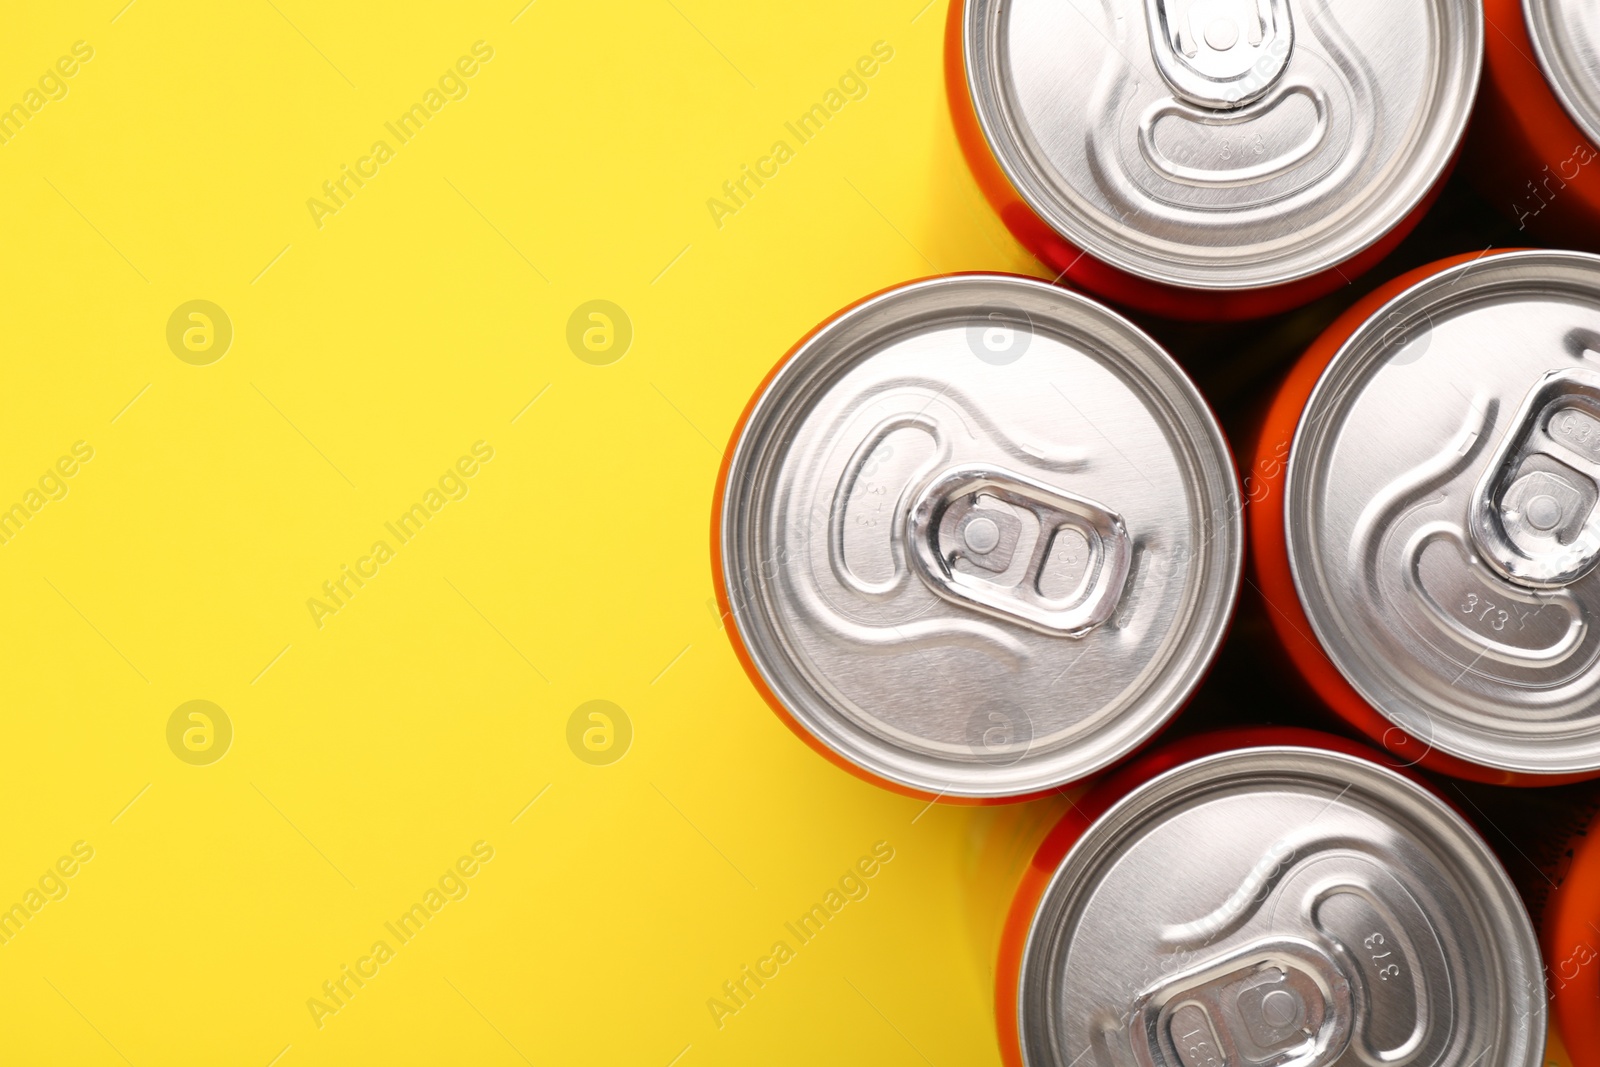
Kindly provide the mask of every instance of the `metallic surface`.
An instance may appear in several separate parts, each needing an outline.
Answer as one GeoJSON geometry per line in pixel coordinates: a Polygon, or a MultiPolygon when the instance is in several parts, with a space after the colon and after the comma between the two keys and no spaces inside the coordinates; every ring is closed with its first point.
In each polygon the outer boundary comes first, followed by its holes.
{"type": "Polygon", "coordinates": [[[1259,288],[1317,275],[1357,255],[1402,221],[1445,173],[1465,129],[1481,66],[1483,23],[1480,4],[1447,0],[1209,0],[1146,0],[1141,4],[1086,0],[969,0],[963,29],[968,88],[985,137],[1012,185],[1039,217],[1075,246],[1126,272],[1165,284],[1220,290],[1259,288]]]}
{"type": "Polygon", "coordinates": [[[1122,318],[1080,297],[1029,278],[966,276],[919,282],[871,299],[836,318],[796,351],[755,404],[730,460],[720,533],[724,578],[738,633],[764,683],[799,724],[840,755],[882,778],[934,794],[981,797],[1019,795],[1085,777],[1126,754],[1158,730],[1186,699],[1217,650],[1236,597],[1242,554],[1237,482],[1220,431],[1191,383],[1154,342],[1122,318]]]}
{"type": "Polygon", "coordinates": [[[1404,777],[1362,759],[1315,749],[1270,747],[1238,750],[1188,763],[1144,784],[1108,811],[1075,843],[1044,894],[1029,931],[1019,983],[1019,1034],[1027,1067],[1319,1067],[1391,1064],[1424,1067],[1534,1067],[1542,1058],[1546,1012],[1539,952],[1529,920],[1508,880],[1481,839],[1441,801],[1404,777]]]}
{"type": "Polygon", "coordinates": [[[1482,560],[1507,581],[1536,589],[1558,590],[1570,586],[1588,574],[1600,556],[1600,509],[1595,509],[1595,488],[1600,485],[1600,406],[1600,368],[1579,367],[1548,372],[1511,417],[1501,443],[1488,462],[1469,503],[1469,532],[1482,560]]]}
{"type": "Polygon", "coordinates": [[[1592,141],[1600,142],[1600,12],[1592,4],[1565,0],[1522,0],[1529,34],[1540,66],[1554,93],[1573,121],[1592,141]]]}
{"type": "Polygon", "coordinates": [[[1132,548],[1123,519],[1095,502],[996,467],[953,467],[922,489],[907,511],[905,543],[919,575],[934,592],[958,604],[970,605],[1009,622],[1020,622],[1052,635],[1078,637],[1111,619],[1125,588],[1132,548]],[[1059,550],[1064,535],[1082,542],[1083,558],[1095,565],[1082,567],[1071,595],[1048,596],[1044,590],[1052,555],[1059,550]],[[1053,536],[1035,538],[1025,566],[1015,584],[997,585],[993,575],[1009,572],[1011,555],[1006,546],[1020,537],[1020,524],[1013,508],[1029,513],[1040,531],[1053,531],[1053,536]],[[957,566],[959,561],[969,561],[976,572],[957,566]]]}
{"type": "Polygon", "coordinates": [[[1469,262],[1434,275],[1400,295],[1352,335],[1330,364],[1309,399],[1291,450],[1285,487],[1289,561],[1307,616],[1329,657],[1365,700],[1408,735],[1453,756],[1512,772],[1562,774],[1600,769],[1600,578],[1591,569],[1600,548],[1595,507],[1600,500],[1600,256],[1525,251],[1469,262]]]}

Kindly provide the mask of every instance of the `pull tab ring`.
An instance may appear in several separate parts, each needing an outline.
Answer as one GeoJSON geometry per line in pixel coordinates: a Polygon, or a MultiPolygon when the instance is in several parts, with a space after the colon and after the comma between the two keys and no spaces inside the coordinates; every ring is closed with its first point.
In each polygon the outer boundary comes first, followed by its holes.
{"type": "Polygon", "coordinates": [[[1547,373],[1527,396],[1474,491],[1469,505],[1468,530],[1483,561],[1501,577],[1528,588],[1551,589],[1570,585],[1589,573],[1600,560],[1600,439],[1600,374],[1588,369],[1569,369],[1547,373]]]}
{"type": "Polygon", "coordinates": [[[913,567],[935,593],[951,601],[1054,636],[1080,637],[1112,616],[1121,597],[1130,566],[1131,542],[1122,518],[1099,503],[995,466],[953,467],[938,475],[919,493],[906,517],[906,533],[913,567]],[[1089,546],[1086,575],[1076,595],[1067,601],[1049,597],[1041,590],[1041,579],[1058,535],[1064,530],[1076,531],[1089,546]],[[1031,512],[1039,527],[1030,555],[1014,585],[997,580],[1012,569],[1012,558],[1022,536],[1020,525],[1008,511],[980,507],[980,498],[988,498],[1031,512]],[[982,575],[954,566],[957,559],[965,560],[982,575]]]}
{"type": "Polygon", "coordinates": [[[1293,45],[1293,24],[1287,0],[1146,0],[1147,20],[1155,62],[1164,79],[1179,96],[1204,108],[1233,109],[1261,98],[1287,68],[1293,45]]]}

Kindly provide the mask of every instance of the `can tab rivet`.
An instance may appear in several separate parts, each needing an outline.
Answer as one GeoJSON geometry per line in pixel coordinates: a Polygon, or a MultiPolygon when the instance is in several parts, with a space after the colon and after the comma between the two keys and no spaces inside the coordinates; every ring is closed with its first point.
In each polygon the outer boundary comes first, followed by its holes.
{"type": "Polygon", "coordinates": [[[1287,0],[1146,0],[1147,18],[1154,61],[1163,78],[1181,98],[1205,108],[1220,109],[1236,108],[1262,97],[1287,68],[1293,44],[1293,26],[1287,0]]]}
{"type": "Polygon", "coordinates": [[[1522,586],[1545,589],[1567,586],[1588,574],[1600,559],[1600,426],[1600,373],[1577,368],[1547,373],[1527,396],[1472,494],[1468,522],[1471,539],[1485,563],[1500,576],[1522,586]]]}
{"type": "Polygon", "coordinates": [[[1354,1018],[1350,986],[1332,959],[1319,947],[1294,937],[1253,943],[1224,958],[1172,979],[1138,999],[1131,1018],[1135,1058],[1142,1067],[1320,1067],[1341,1057],[1350,1043],[1354,1018]]]}
{"type": "Polygon", "coordinates": [[[952,467],[935,476],[919,493],[906,515],[906,539],[915,571],[935,593],[955,603],[1055,636],[1080,637],[1112,616],[1121,597],[1130,566],[1131,544],[1122,517],[1096,502],[992,465],[952,467]],[[1057,554],[1075,555],[1069,571],[1080,578],[1060,597],[1049,595],[1044,588],[1045,576],[1057,554]],[[1018,510],[1033,518],[1034,536],[1019,574],[1010,578],[1027,532],[1018,510]],[[1081,561],[1067,545],[1083,546],[1081,561]]]}

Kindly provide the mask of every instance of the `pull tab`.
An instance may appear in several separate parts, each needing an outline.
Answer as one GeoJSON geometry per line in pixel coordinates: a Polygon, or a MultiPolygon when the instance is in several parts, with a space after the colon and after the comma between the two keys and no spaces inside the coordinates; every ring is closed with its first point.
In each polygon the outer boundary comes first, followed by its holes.
{"type": "Polygon", "coordinates": [[[1482,559],[1500,576],[1523,586],[1545,589],[1567,586],[1586,575],[1600,558],[1600,434],[1600,374],[1584,368],[1548,372],[1528,395],[1474,491],[1468,518],[1469,533],[1482,559]]]}
{"type": "Polygon", "coordinates": [[[1342,1057],[1350,1042],[1354,1017],[1350,985],[1332,959],[1314,944],[1293,937],[1258,941],[1209,964],[1174,977],[1139,998],[1131,1016],[1130,1035],[1139,1067],[1322,1067],[1342,1057]]]}
{"type": "Polygon", "coordinates": [[[1132,548],[1122,518],[1096,502],[996,467],[973,466],[948,469],[924,488],[907,514],[907,538],[915,568],[934,592],[950,600],[1051,635],[1078,637],[1107,620],[1114,613],[1128,574],[1132,548]],[[1060,598],[1047,595],[1041,585],[1052,553],[1063,549],[1062,535],[1075,533],[1084,545],[1084,562],[1076,586],[1060,598]],[[1037,535],[1019,578],[1006,582],[1025,530],[1011,509],[1000,504],[1029,511],[1037,522],[1037,535]]]}
{"type": "Polygon", "coordinates": [[[1189,102],[1208,108],[1234,109],[1261,97],[1286,70],[1293,45],[1293,26],[1287,0],[1146,0],[1147,20],[1156,66],[1174,91],[1189,102]]]}

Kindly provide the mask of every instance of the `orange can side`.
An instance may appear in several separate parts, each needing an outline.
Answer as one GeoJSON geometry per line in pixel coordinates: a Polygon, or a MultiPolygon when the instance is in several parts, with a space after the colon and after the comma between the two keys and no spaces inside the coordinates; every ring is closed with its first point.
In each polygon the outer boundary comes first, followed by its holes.
{"type": "Polygon", "coordinates": [[[1015,238],[1056,275],[1055,279],[1127,308],[1169,319],[1197,322],[1237,322],[1262,318],[1297,308],[1335,291],[1379,265],[1415,228],[1435,204],[1453,168],[1453,162],[1414,210],[1366,250],[1333,268],[1287,284],[1247,290],[1202,290],[1166,285],[1116,269],[1077,248],[1038,216],[1013,186],[994,157],[982,129],[969,92],[963,46],[963,24],[968,0],[952,0],[947,15],[944,60],[946,94],[957,138],[969,166],[986,199],[1015,238]]]}
{"type": "Polygon", "coordinates": [[[1546,906],[1542,934],[1547,979],[1552,995],[1554,1023],[1562,1036],[1571,1067],[1600,1067],[1600,811],[1571,842],[1563,871],[1557,873],[1558,886],[1546,906]]]}
{"type": "Polygon", "coordinates": [[[1048,833],[1020,877],[1003,928],[996,958],[995,1011],[1002,1061],[1009,1067],[1024,1067],[1018,1028],[1018,990],[1024,949],[1033,918],[1051,880],[1072,847],[1098,818],[1138,787],[1172,769],[1199,758],[1244,748],[1277,745],[1327,749],[1377,762],[1379,754],[1363,744],[1317,731],[1288,727],[1247,727],[1192,736],[1151,751],[1101,781],[1075,802],[1048,833]]]}
{"type": "Polygon", "coordinates": [[[1386,750],[1403,766],[1418,765],[1441,774],[1495,785],[1546,786],[1585,780],[1593,775],[1540,775],[1518,774],[1479,765],[1433,749],[1425,740],[1411,736],[1367,703],[1326,654],[1318,640],[1295,587],[1288,554],[1284,487],[1294,439],[1307,403],[1321,375],[1348,339],[1386,304],[1412,286],[1444,270],[1482,258],[1479,253],[1448,258],[1406,273],[1369,294],[1333,323],[1309,348],[1291,369],[1268,410],[1255,446],[1247,515],[1247,527],[1254,580],[1269,613],[1277,640],[1300,676],[1330,710],[1386,750]]]}

